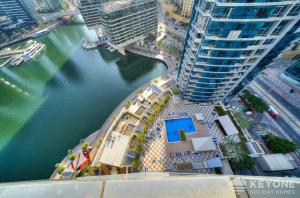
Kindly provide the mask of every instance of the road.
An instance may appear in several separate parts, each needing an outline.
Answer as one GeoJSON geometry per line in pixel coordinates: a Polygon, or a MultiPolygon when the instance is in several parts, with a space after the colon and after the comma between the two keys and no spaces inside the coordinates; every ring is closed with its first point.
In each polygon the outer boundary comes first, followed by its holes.
{"type": "MultiPolygon", "coordinates": [[[[275,122],[281,127],[285,134],[279,133],[276,133],[279,135],[284,138],[286,138],[285,133],[292,141],[300,145],[300,135],[287,123],[286,122],[282,117],[279,117],[275,122]]],[[[252,88],[248,87],[248,90],[253,93],[259,95],[261,94],[259,93],[252,88]]],[[[276,131],[278,131],[277,129],[276,131]]]]}
{"type": "Polygon", "coordinates": [[[287,101],[287,96],[281,96],[279,92],[281,90],[275,90],[275,88],[273,87],[268,86],[268,85],[265,81],[260,79],[261,78],[257,78],[256,81],[263,89],[267,90],[268,94],[272,95],[272,97],[278,101],[280,103],[289,111],[298,119],[300,119],[300,108],[293,105],[288,102],[287,101]],[[284,97],[286,98],[283,98],[284,97]]]}

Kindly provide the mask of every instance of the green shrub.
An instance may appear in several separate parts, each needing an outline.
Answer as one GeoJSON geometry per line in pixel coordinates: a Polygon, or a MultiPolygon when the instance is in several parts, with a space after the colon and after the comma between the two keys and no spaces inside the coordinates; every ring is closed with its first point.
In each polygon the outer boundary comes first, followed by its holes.
{"type": "Polygon", "coordinates": [[[77,155],[74,153],[70,153],[72,154],[69,154],[68,158],[70,161],[74,161],[76,159],[77,155]]]}
{"type": "Polygon", "coordinates": [[[240,171],[238,170],[248,169],[252,168],[255,164],[255,161],[251,157],[247,155],[243,155],[243,156],[242,160],[238,161],[238,162],[234,160],[229,160],[231,167],[234,171],[240,171]]]}
{"type": "Polygon", "coordinates": [[[82,150],[87,150],[89,146],[89,143],[88,142],[84,142],[81,146],[82,150]]]}
{"type": "Polygon", "coordinates": [[[136,135],[137,139],[140,143],[144,143],[146,139],[146,135],[143,133],[141,132],[136,135]]]}
{"type": "Polygon", "coordinates": [[[186,141],[186,138],[185,133],[183,129],[180,129],[179,132],[181,142],[182,141],[186,141]]]}
{"type": "Polygon", "coordinates": [[[149,127],[146,123],[144,126],[143,132],[144,130],[144,133],[147,133],[149,129],[149,127]]]}
{"type": "Polygon", "coordinates": [[[172,93],[175,95],[179,95],[180,93],[180,89],[178,87],[174,87],[173,89],[172,87],[172,93]]]}
{"type": "Polygon", "coordinates": [[[250,109],[258,112],[263,113],[263,112],[268,110],[268,104],[265,102],[260,98],[252,94],[247,90],[244,90],[242,95],[241,98],[244,99],[245,103],[250,109]]]}
{"type": "Polygon", "coordinates": [[[147,116],[147,121],[149,124],[150,126],[152,124],[154,120],[154,116],[150,115],[147,116]]]}
{"type": "Polygon", "coordinates": [[[223,108],[221,107],[223,106],[215,106],[215,109],[218,115],[221,116],[227,115],[227,114],[223,108]]]}
{"type": "Polygon", "coordinates": [[[269,134],[267,137],[266,143],[267,145],[273,152],[278,153],[287,153],[294,152],[298,147],[297,143],[296,145],[295,143],[283,138],[269,134]]]}
{"type": "Polygon", "coordinates": [[[143,147],[141,145],[137,145],[134,149],[135,154],[138,155],[143,151],[143,147]]]}
{"type": "Polygon", "coordinates": [[[59,165],[57,168],[57,173],[60,175],[64,172],[65,168],[63,165],[59,165]]]}
{"type": "Polygon", "coordinates": [[[139,164],[138,159],[136,159],[131,162],[131,166],[133,169],[137,169],[139,164]]]}

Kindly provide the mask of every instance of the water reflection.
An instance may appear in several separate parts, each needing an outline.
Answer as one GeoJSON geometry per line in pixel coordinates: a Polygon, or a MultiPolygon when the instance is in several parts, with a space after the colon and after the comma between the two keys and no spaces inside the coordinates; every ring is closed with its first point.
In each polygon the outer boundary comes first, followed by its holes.
{"type": "Polygon", "coordinates": [[[136,55],[129,52],[128,51],[127,55],[118,61],[116,63],[118,67],[120,75],[124,78],[123,79],[130,83],[134,81],[144,75],[153,70],[157,61],[146,58],[139,56],[136,55]]]}

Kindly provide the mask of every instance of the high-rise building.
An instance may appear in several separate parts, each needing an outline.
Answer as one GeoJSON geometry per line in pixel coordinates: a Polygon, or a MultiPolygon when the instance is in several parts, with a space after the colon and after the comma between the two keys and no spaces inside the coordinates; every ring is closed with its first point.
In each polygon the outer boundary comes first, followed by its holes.
{"type": "Polygon", "coordinates": [[[300,88],[300,58],[296,63],[290,66],[281,76],[282,79],[289,83],[298,88],[300,88]]]}
{"type": "Polygon", "coordinates": [[[26,0],[0,0],[0,9],[2,13],[7,16],[11,19],[15,21],[19,21],[21,20],[23,21],[29,25],[35,24],[38,22],[39,18],[39,16],[35,9],[32,1],[26,0]]]}
{"type": "Polygon", "coordinates": [[[291,0],[287,1],[275,0],[195,0],[182,56],[181,62],[178,71],[177,79],[184,98],[190,101],[201,102],[216,102],[225,99],[237,86],[284,37],[290,30],[294,28],[299,20],[300,4],[298,0],[291,0]]]}
{"type": "Polygon", "coordinates": [[[181,16],[186,17],[184,18],[189,18],[191,15],[193,6],[194,0],[182,0],[181,9],[181,16]]]}
{"type": "Polygon", "coordinates": [[[86,0],[81,0],[81,5],[80,10],[85,21],[87,25],[90,29],[94,29],[101,28],[104,35],[106,39],[108,44],[117,49],[122,48],[132,43],[139,41],[143,41],[143,39],[152,33],[156,32],[158,23],[157,10],[157,0],[115,0],[104,3],[97,0],[88,1],[86,0]]]}
{"type": "Polygon", "coordinates": [[[33,0],[34,3],[37,11],[41,13],[53,12],[58,11],[62,9],[63,9],[64,5],[63,0],[33,0]]]}

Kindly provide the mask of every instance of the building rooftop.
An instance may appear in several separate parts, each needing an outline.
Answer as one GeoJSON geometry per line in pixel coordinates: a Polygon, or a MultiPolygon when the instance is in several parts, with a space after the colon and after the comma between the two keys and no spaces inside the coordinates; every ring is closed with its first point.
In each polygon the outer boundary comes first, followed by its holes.
{"type": "Polygon", "coordinates": [[[119,175],[87,177],[78,178],[74,180],[51,180],[24,182],[6,183],[0,185],[0,192],[1,197],[10,198],[28,197],[35,198],[43,197],[44,198],[50,198],[54,197],[58,198],[67,197],[77,198],[88,197],[117,198],[148,198],[152,197],[159,198],[180,198],[184,197],[189,198],[223,198],[248,197],[252,198],[265,197],[284,197],[298,198],[300,191],[300,178],[257,177],[253,176],[217,176],[192,174],[188,175],[184,175],[173,173],[162,173],[154,172],[152,173],[139,173],[119,175]],[[293,188],[285,187],[278,187],[278,182],[293,183],[293,188]],[[276,181],[277,188],[272,185],[276,181]],[[275,194],[279,190],[283,194],[275,194]],[[295,193],[290,194],[284,194],[292,191],[295,193]],[[264,188],[255,187],[259,185],[264,188]],[[266,183],[270,184],[268,187],[266,183]]]}
{"type": "Polygon", "coordinates": [[[107,13],[114,12],[118,10],[120,10],[134,5],[140,3],[145,2],[150,0],[113,0],[109,2],[101,4],[101,9],[102,11],[107,13]]]}
{"type": "Polygon", "coordinates": [[[237,129],[236,128],[228,115],[223,115],[225,116],[219,116],[218,119],[220,122],[220,123],[228,136],[237,134],[239,133],[237,129]]]}
{"type": "Polygon", "coordinates": [[[110,137],[107,142],[106,142],[102,153],[100,158],[99,162],[110,165],[120,167],[122,164],[123,159],[125,156],[128,146],[130,139],[130,137],[125,135],[123,135],[117,132],[113,131],[110,136],[110,137]]]}

